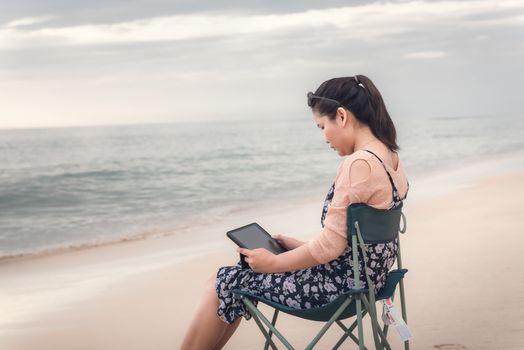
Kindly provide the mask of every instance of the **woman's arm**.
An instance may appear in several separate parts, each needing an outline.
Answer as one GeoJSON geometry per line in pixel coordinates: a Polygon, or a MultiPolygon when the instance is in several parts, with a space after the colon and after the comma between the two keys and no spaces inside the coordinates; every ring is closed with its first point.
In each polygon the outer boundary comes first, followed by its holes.
{"type": "Polygon", "coordinates": [[[273,272],[283,272],[312,267],[320,264],[311,254],[307,244],[304,244],[294,249],[278,255],[276,255],[276,260],[273,272]]]}
{"type": "Polygon", "coordinates": [[[274,234],[276,235],[272,235],[272,238],[276,240],[277,242],[288,250],[292,250],[300,246],[305,244],[306,242],[298,240],[298,239],[281,234],[274,234]]]}
{"type": "Polygon", "coordinates": [[[347,229],[346,224],[347,219],[346,210],[347,206],[353,202],[367,202],[371,193],[367,196],[360,191],[358,196],[352,192],[352,186],[361,184],[369,178],[371,171],[370,163],[365,159],[359,159],[348,162],[344,161],[336,175],[334,195],[327,212],[324,229],[319,235],[308,242],[294,242],[289,245],[296,247],[282,254],[276,255],[262,248],[251,250],[240,248],[239,253],[246,255],[246,260],[255,272],[269,273],[274,272],[283,272],[306,268],[326,263],[338,257],[343,252],[347,245],[346,233],[347,229]]]}
{"type": "Polygon", "coordinates": [[[307,244],[303,244],[292,250],[276,255],[263,248],[260,248],[251,250],[243,248],[238,248],[238,252],[246,256],[246,262],[249,264],[253,271],[263,273],[285,272],[319,265],[319,261],[315,260],[309,251],[307,244]]]}

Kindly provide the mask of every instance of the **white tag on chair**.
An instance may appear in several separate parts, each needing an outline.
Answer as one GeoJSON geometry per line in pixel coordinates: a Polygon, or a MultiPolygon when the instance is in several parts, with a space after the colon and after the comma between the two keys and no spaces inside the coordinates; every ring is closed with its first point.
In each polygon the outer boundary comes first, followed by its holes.
{"type": "Polygon", "coordinates": [[[392,316],[390,312],[388,307],[384,301],[383,302],[382,319],[384,324],[387,325],[394,325],[395,323],[395,321],[392,316]]]}
{"type": "Polygon", "coordinates": [[[389,325],[393,325],[403,342],[413,338],[412,334],[408,326],[405,322],[390,298],[383,300],[383,312],[382,317],[384,324],[389,325]]]}

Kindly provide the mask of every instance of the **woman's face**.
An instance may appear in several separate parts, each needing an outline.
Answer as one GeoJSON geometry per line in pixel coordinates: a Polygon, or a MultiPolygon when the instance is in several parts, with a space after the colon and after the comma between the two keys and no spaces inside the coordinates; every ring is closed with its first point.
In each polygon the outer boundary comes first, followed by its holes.
{"type": "Polygon", "coordinates": [[[313,112],[314,120],[318,127],[323,130],[324,134],[325,142],[341,156],[347,155],[352,153],[352,140],[348,137],[349,133],[347,131],[350,126],[348,122],[348,116],[344,113],[337,112],[336,119],[332,120],[328,117],[324,115],[321,115],[317,112],[313,112]]]}

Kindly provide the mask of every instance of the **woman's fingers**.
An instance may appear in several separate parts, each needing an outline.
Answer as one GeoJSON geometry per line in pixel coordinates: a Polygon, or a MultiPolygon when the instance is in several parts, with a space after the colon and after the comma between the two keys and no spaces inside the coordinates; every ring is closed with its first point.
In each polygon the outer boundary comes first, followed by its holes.
{"type": "Polygon", "coordinates": [[[282,234],[278,233],[279,234],[272,235],[272,238],[277,240],[281,240],[285,238],[286,237],[282,234]]]}
{"type": "Polygon", "coordinates": [[[251,250],[244,248],[238,248],[237,251],[238,252],[243,255],[247,256],[251,256],[252,252],[251,250]]]}
{"type": "Polygon", "coordinates": [[[278,243],[282,245],[287,246],[287,243],[289,239],[285,236],[280,234],[278,234],[272,237],[278,242],[278,243]]]}

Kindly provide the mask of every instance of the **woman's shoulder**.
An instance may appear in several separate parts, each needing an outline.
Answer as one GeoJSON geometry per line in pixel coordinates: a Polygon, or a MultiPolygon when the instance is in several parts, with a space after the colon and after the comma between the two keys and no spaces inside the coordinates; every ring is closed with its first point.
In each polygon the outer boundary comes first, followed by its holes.
{"type": "Polygon", "coordinates": [[[345,168],[349,169],[357,160],[361,160],[367,162],[368,162],[373,158],[372,154],[364,150],[358,150],[356,151],[350,155],[346,156],[342,161],[340,165],[340,168],[345,168]]]}
{"type": "Polygon", "coordinates": [[[374,156],[372,153],[366,150],[362,149],[358,150],[357,150],[350,155],[346,157],[346,160],[350,162],[352,162],[359,159],[364,160],[368,160],[373,158],[374,156]]]}
{"type": "Polygon", "coordinates": [[[363,150],[358,150],[353,153],[345,157],[341,162],[338,169],[337,174],[337,179],[342,180],[347,179],[351,183],[359,182],[368,178],[374,166],[372,159],[373,155],[363,150]]]}
{"type": "Polygon", "coordinates": [[[395,155],[396,159],[396,169],[392,166],[384,162],[373,153],[366,150],[358,150],[345,158],[341,163],[337,173],[337,178],[345,178],[349,179],[351,184],[361,183],[367,181],[381,181],[384,176],[386,176],[386,171],[392,176],[400,180],[405,176],[402,163],[398,154],[395,155]]]}
{"type": "Polygon", "coordinates": [[[384,152],[365,150],[357,150],[352,154],[346,157],[342,162],[340,167],[345,167],[350,168],[354,165],[359,163],[361,164],[365,162],[372,168],[377,168],[381,169],[385,168],[389,171],[397,172],[403,168],[402,162],[400,156],[397,152],[394,152],[389,155],[384,155],[384,152]]]}
{"type": "Polygon", "coordinates": [[[365,163],[370,169],[373,165],[375,156],[371,153],[365,150],[358,150],[351,154],[345,157],[342,161],[340,165],[341,170],[345,169],[348,171],[354,169],[358,167],[363,167],[365,163]]]}

